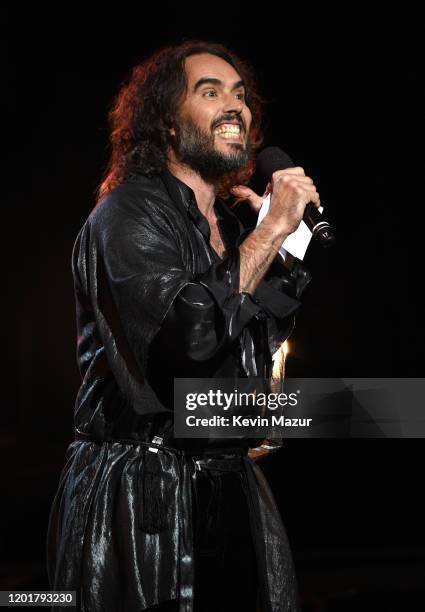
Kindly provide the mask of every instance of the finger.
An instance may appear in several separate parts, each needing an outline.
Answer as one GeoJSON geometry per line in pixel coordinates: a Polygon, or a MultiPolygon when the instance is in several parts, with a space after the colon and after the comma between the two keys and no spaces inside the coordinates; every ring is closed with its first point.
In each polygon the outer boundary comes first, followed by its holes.
{"type": "Polygon", "coordinates": [[[320,196],[318,192],[317,191],[309,190],[311,191],[306,191],[306,195],[309,197],[311,202],[318,208],[319,208],[321,204],[320,201],[320,196]]]}
{"type": "Polygon", "coordinates": [[[293,175],[291,178],[291,180],[298,182],[302,184],[310,185],[314,184],[312,178],[307,176],[303,176],[293,175]]]}
{"type": "Polygon", "coordinates": [[[314,188],[309,189],[303,188],[298,191],[298,192],[300,200],[306,204],[309,202],[311,202],[317,206],[317,207],[320,206],[320,196],[316,189],[314,188]]]}
{"type": "Polygon", "coordinates": [[[238,185],[231,188],[232,194],[239,198],[242,198],[249,201],[253,208],[257,211],[259,210],[263,202],[265,196],[261,196],[255,193],[253,190],[246,186],[242,185],[238,185]]]}
{"type": "Polygon", "coordinates": [[[301,167],[292,167],[284,169],[275,171],[272,175],[273,178],[279,176],[283,175],[288,174],[299,176],[305,176],[305,172],[303,168],[301,167]]]}
{"type": "Polygon", "coordinates": [[[274,182],[277,182],[277,180],[284,180],[284,182],[291,182],[299,184],[303,186],[312,185],[314,184],[312,179],[310,177],[298,175],[289,174],[285,174],[274,178],[274,182]]]}
{"type": "Polygon", "coordinates": [[[273,192],[273,187],[271,182],[270,181],[267,185],[265,190],[263,194],[263,198],[268,197],[266,196],[273,192]]]}
{"type": "Polygon", "coordinates": [[[317,189],[315,185],[300,185],[299,187],[304,190],[304,191],[317,193],[317,189]]]}

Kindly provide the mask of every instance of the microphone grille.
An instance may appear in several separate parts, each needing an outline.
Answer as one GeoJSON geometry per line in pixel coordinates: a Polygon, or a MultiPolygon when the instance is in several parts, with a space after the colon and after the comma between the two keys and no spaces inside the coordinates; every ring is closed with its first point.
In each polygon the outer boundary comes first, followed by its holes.
{"type": "Polygon", "coordinates": [[[287,154],[280,148],[276,146],[269,146],[262,150],[257,157],[256,168],[256,172],[265,180],[269,181],[271,176],[275,171],[285,169],[290,167],[294,167],[294,163],[288,154],[287,154]]]}

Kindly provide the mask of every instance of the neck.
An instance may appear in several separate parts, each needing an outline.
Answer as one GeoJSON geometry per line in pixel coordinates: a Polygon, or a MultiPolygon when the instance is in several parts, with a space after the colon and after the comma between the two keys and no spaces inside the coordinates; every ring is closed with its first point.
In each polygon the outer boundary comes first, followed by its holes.
{"type": "Polygon", "coordinates": [[[218,190],[218,184],[207,183],[201,176],[192,169],[176,160],[174,155],[171,155],[169,159],[168,166],[169,171],[180,180],[190,187],[194,192],[197,204],[200,211],[207,219],[212,219],[214,216],[214,204],[218,190]]]}

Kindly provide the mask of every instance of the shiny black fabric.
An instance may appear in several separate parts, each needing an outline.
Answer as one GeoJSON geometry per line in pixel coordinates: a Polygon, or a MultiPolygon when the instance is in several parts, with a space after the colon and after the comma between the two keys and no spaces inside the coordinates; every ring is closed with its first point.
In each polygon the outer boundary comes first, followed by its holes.
{"type": "Polygon", "coordinates": [[[251,530],[249,509],[247,505],[247,488],[240,457],[236,457],[225,461],[211,458],[198,461],[203,466],[197,473],[194,510],[194,557],[196,570],[194,587],[195,608],[207,612],[233,612],[238,609],[247,612],[257,612],[257,604],[259,596],[259,584],[254,544],[251,537],[247,537],[251,530]]]}
{"type": "MultiPolygon", "coordinates": [[[[263,612],[297,611],[296,583],[288,542],[275,502],[260,469],[247,455],[247,449],[255,440],[181,442],[173,437],[173,377],[221,377],[270,376],[272,352],[291,331],[301,292],[310,277],[299,263],[291,276],[277,259],[253,296],[239,292],[239,243],[245,238],[238,220],[219,199],[215,205],[226,247],[226,256],[221,260],[209,244],[209,225],[197,207],[193,191],[167,171],[154,179],[135,174],[107,195],[93,210],[75,241],[72,258],[77,316],[77,355],[82,381],[75,405],[76,439],[69,447],[50,517],[47,544],[49,577],[52,590],[76,590],[79,611],[144,610],[174,599],[180,612],[203,611],[193,590],[205,574],[202,563],[197,570],[197,501],[206,469],[216,484],[208,496],[217,503],[207,504],[212,520],[225,501],[217,495],[232,471],[244,493],[250,530],[246,530],[247,546],[254,550],[263,612]],[[152,442],[154,436],[161,436],[162,442],[152,442]]],[[[226,503],[232,508],[232,487],[227,485],[226,503]]],[[[220,515],[221,535],[226,531],[226,520],[220,515]]]]}

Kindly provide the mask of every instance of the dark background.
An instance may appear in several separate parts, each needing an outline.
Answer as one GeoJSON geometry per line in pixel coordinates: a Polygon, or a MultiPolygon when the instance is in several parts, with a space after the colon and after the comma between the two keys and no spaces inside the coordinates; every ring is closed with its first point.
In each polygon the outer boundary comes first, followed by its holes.
{"type": "MultiPolygon", "coordinates": [[[[316,181],[328,218],[337,230],[338,245],[328,253],[313,243],[305,260],[314,277],[305,294],[288,361],[288,374],[309,377],[423,377],[423,311],[418,299],[423,281],[421,262],[423,187],[419,163],[422,145],[419,133],[421,97],[419,18],[406,3],[393,14],[385,7],[344,3],[344,8],[282,4],[162,4],[155,9],[138,3],[68,5],[60,10],[47,4],[14,16],[5,24],[7,69],[3,130],[12,132],[7,158],[12,163],[4,184],[3,230],[5,299],[6,307],[0,443],[2,528],[0,538],[2,588],[31,589],[47,587],[44,545],[48,516],[68,443],[73,439],[72,414],[79,378],[75,357],[74,301],[70,259],[74,239],[94,204],[94,194],[108,158],[107,111],[128,69],[159,47],[193,37],[221,42],[253,63],[265,99],[266,144],[280,145],[316,181]]],[[[414,610],[424,596],[423,471],[423,440],[321,440],[287,440],[279,454],[262,462],[283,516],[295,557],[305,610],[414,610]]]]}

